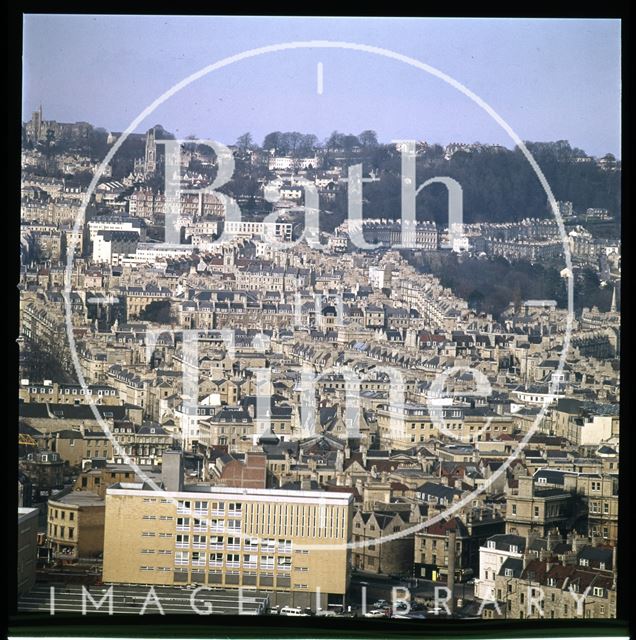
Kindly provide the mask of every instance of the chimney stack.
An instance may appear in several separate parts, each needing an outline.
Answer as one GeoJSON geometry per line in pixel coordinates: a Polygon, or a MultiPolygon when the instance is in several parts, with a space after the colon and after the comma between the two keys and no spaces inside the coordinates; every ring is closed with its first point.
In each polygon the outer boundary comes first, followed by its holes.
{"type": "Polygon", "coordinates": [[[454,615],[455,611],[454,586],[455,582],[455,568],[456,560],[455,556],[456,548],[456,531],[454,529],[449,531],[448,536],[448,567],[447,586],[450,593],[450,597],[449,608],[451,615],[454,615]]]}

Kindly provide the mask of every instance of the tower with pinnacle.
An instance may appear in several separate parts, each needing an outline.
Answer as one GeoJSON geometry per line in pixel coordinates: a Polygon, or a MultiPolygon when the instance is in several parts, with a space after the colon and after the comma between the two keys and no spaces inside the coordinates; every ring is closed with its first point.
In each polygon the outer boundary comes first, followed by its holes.
{"type": "Polygon", "coordinates": [[[156,137],[155,126],[154,128],[149,129],[146,135],[145,157],[144,162],[144,173],[148,176],[155,174],[157,167],[157,160],[156,137]]]}

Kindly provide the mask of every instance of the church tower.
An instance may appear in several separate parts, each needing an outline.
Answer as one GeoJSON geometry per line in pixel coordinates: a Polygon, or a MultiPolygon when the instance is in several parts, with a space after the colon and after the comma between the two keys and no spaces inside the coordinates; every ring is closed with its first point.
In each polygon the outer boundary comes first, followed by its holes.
{"type": "Polygon", "coordinates": [[[155,127],[149,129],[146,135],[145,160],[144,165],[144,170],[146,175],[152,175],[156,172],[157,164],[157,157],[155,133],[155,127]]]}

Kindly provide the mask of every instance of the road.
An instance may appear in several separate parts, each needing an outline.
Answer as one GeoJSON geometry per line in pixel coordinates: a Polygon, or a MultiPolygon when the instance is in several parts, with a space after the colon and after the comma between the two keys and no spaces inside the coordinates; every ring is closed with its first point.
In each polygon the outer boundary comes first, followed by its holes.
{"type": "MultiPolygon", "coordinates": [[[[144,613],[149,615],[161,613],[157,600],[165,614],[195,614],[199,613],[190,602],[194,591],[176,587],[154,586],[155,598],[150,592],[150,586],[112,585],[112,613],[138,615],[144,610],[144,602],[147,601],[144,613]]],[[[32,591],[19,599],[18,610],[22,612],[52,612],[82,612],[84,606],[88,616],[92,612],[109,612],[109,598],[97,609],[87,594],[83,598],[82,585],[59,585],[37,584],[32,591]],[[51,602],[51,587],[54,588],[54,603],[51,602]]],[[[238,590],[208,589],[203,588],[196,593],[194,604],[202,614],[257,615],[265,611],[268,603],[267,596],[259,592],[245,590],[240,604],[238,590]],[[211,607],[208,612],[208,602],[211,607]]],[[[90,586],[89,591],[90,596],[98,605],[108,590],[109,586],[90,586]]]]}
{"type": "MultiPolygon", "coordinates": [[[[412,598],[431,600],[435,597],[435,587],[445,588],[447,584],[443,581],[433,581],[420,578],[416,580],[412,579],[393,580],[385,576],[357,572],[352,577],[349,593],[351,601],[358,603],[361,601],[361,587],[366,585],[367,601],[368,608],[376,600],[382,598],[390,602],[392,595],[392,591],[394,587],[398,588],[397,594],[400,598],[405,593],[399,589],[408,589],[412,598]]],[[[457,583],[454,588],[454,596],[467,602],[474,600],[474,586],[463,583],[457,583]]],[[[444,598],[446,591],[439,591],[440,600],[444,598]]]]}

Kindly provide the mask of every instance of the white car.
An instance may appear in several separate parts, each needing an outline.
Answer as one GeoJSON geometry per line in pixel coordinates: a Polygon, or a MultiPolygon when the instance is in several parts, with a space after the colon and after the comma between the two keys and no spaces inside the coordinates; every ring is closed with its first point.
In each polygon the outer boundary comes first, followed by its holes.
{"type": "Polygon", "coordinates": [[[377,618],[386,617],[386,613],[385,610],[381,609],[373,609],[364,614],[364,617],[375,618],[377,618]]]}
{"type": "Polygon", "coordinates": [[[297,607],[289,607],[285,606],[280,611],[280,615],[291,616],[309,617],[309,614],[305,613],[301,608],[297,607]]]}

